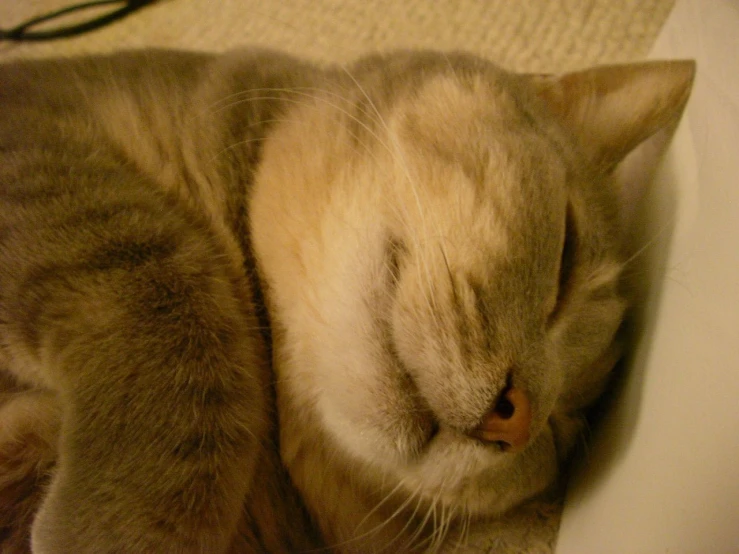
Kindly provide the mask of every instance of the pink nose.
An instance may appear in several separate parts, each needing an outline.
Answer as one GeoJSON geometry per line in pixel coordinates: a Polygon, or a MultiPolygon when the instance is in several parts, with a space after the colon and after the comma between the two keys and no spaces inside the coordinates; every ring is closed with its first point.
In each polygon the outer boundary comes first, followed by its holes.
{"type": "Polygon", "coordinates": [[[480,425],[471,432],[470,436],[482,441],[499,443],[505,452],[517,452],[523,450],[529,441],[532,416],[530,400],[523,390],[512,387],[506,390],[493,409],[485,415],[480,425]]]}

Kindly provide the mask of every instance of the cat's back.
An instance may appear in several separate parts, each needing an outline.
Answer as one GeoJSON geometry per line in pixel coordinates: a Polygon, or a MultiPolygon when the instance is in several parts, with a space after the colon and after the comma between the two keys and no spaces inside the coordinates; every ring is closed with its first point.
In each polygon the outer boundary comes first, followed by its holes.
{"type": "MultiPolygon", "coordinates": [[[[185,179],[185,165],[195,165],[194,152],[205,150],[216,156],[237,129],[249,132],[250,127],[260,128],[265,115],[275,110],[281,99],[279,91],[307,82],[314,69],[287,56],[267,51],[251,49],[223,55],[167,50],[135,50],[102,55],[62,59],[16,61],[0,65],[0,150],[4,154],[43,150],[61,155],[78,149],[107,154],[128,163],[170,185],[175,177],[185,179]]],[[[221,161],[211,158],[199,168],[221,161]]]]}
{"type": "MultiPolygon", "coordinates": [[[[51,456],[61,459],[53,486],[67,490],[52,502],[48,497],[35,524],[36,541],[58,541],[67,532],[70,552],[86,542],[87,551],[103,551],[115,541],[144,545],[137,533],[153,543],[181,544],[181,551],[217,552],[238,525],[240,551],[280,550],[279,541],[306,542],[301,502],[291,497],[272,444],[267,352],[252,301],[257,285],[250,279],[244,202],[258,148],[288,89],[315,74],[312,69],[279,55],[255,51],[222,56],[158,51],[143,51],[74,59],[0,64],[0,368],[20,381],[56,391],[68,385],[55,367],[64,360],[64,371],[76,372],[73,398],[64,401],[97,413],[93,424],[122,431],[114,439],[66,416],[67,433],[51,456]],[[78,475],[92,487],[104,488],[110,481],[88,478],[109,463],[115,484],[117,472],[140,476],[145,486],[116,487],[116,497],[103,507],[89,503],[99,521],[111,517],[126,538],[82,524],[86,493],[73,483],[78,475]],[[188,513],[184,521],[177,510],[191,501],[175,502],[161,492],[154,517],[134,506],[139,490],[155,489],[181,497],[191,493],[205,513],[188,513]],[[120,406],[110,397],[120,379],[145,385],[120,406]],[[110,421],[132,410],[147,420],[117,426],[110,421]],[[72,498],[78,522],[65,521],[63,502],[72,498]],[[88,374],[75,365],[78,356],[84,367],[99,364],[107,370],[88,374]],[[229,438],[214,445],[200,439],[220,433],[229,438]],[[278,514],[288,513],[292,528],[286,532],[278,514]],[[87,446],[80,452],[70,447],[71,437],[87,446]],[[132,454],[127,462],[114,452],[122,448],[132,454]],[[141,440],[145,428],[158,438],[141,440]],[[109,392],[85,397],[97,387],[109,392]],[[105,349],[95,341],[106,334],[105,349]],[[119,500],[130,492],[131,504],[119,500]],[[242,514],[244,495],[251,493],[242,514]],[[112,313],[120,318],[111,328],[112,313]]],[[[19,500],[0,513],[0,529],[9,523],[24,544],[30,523],[17,521],[19,500]]],[[[0,475],[19,456],[26,466],[37,462],[35,453],[8,454],[0,436],[0,475]]]]}
{"type": "MultiPolygon", "coordinates": [[[[3,115],[0,128],[3,150],[17,150],[24,146],[43,144],[48,149],[53,143],[75,138],[79,141],[94,137],[93,131],[102,129],[105,119],[115,117],[114,112],[105,112],[113,99],[128,98],[132,107],[136,101],[140,110],[145,109],[152,113],[160,106],[162,110],[171,112],[186,101],[187,91],[193,87],[208,64],[209,55],[162,51],[153,53],[141,51],[83,58],[17,61],[0,65],[0,110],[3,115]],[[160,102],[152,104],[146,101],[157,97],[160,102]]],[[[127,117],[144,115],[128,111],[127,117]]]]}

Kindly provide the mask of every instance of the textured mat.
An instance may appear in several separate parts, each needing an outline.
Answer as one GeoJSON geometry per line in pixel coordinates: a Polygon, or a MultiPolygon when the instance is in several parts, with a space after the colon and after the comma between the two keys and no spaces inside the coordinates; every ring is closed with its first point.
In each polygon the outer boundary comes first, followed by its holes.
{"type": "MultiPolygon", "coordinates": [[[[161,0],[156,3],[109,27],[76,38],[48,43],[23,45],[0,45],[0,57],[32,56],[112,50],[125,47],[158,46],[219,51],[247,44],[269,46],[325,61],[347,61],[368,50],[402,47],[423,47],[470,50],[484,55],[510,68],[543,72],[607,61],[623,61],[641,57],[647,52],[675,0],[375,0],[292,0],[281,2],[266,0],[161,0]]],[[[0,27],[7,28],[35,15],[66,6],[75,0],[5,0],[0,3],[0,27]]]]}
{"type": "MultiPolygon", "coordinates": [[[[123,48],[151,46],[220,51],[246,45],[272,47],[322,61],[345,62],[365,52],[403,47],[471,50],[512,69],[539,72],[554,72],[598,63],[634,60],[645,56],[672,7],[674,0],[289,0],[282,2],[266,0],[162,0],[106,28],[72,39],[36,44],[0,44],[0,59],[108,51],[123,48]]],[[[469,546],[458,551],[481,553],[550,553],[559,521],[559,506],[542,503],[528,508],[471,536],[469,546]]],[[[76,0],[0,0],[0,28],[9,28],[33,16],[63,7],[76,0]]]]}

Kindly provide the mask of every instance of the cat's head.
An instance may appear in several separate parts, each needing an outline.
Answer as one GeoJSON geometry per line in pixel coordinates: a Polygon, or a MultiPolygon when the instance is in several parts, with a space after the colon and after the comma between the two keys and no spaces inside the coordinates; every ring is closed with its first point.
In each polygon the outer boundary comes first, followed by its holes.
{"type": "Polygon", "coordinates": [[[478,59],[462,55],[402,54],[365,60],[330,92],[305,95],[267,144],[251,205],[253,237],[273,320],[284,459],[309,500],[341,470],[360,488],[382,487],[470,514],[498,513],[550,485],[580,428],[581,410],[598,395],[621,350],[617,334],[629,302],[621,279],[628,251],[624,243],[625,192],[613,176],[621,162],[637,145],[677,121],[689,93],[694,67],[687,62],[600,68],[558,77],[512,75],[478,59]],[[312,450],[320,450],[328,468],[306,464],[312,450]]]}

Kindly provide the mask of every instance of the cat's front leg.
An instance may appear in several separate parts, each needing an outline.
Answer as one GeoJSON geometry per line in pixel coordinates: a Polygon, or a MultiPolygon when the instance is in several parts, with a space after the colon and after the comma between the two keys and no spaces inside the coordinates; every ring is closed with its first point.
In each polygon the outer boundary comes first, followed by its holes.
{"type": "MultiPolygon", "coordinates": [[[[103,325],[92,317],[59,344],[58,368],[64,415],[57,472],[33,528],[32,547],[37,554],[68,552],[161,552],[214,553],[224,550],[230,542],[249,484],[260,427],[259,381],[252,373],[261,362],[254,354],[259,350],[247,339],[249,332],[235,300],[224,289],[211,297],[201,290],[180,290],[179,277],[155,278],[133,297],[111,299],[111,285],[96,299],[102,311],[119,315],[103,325]]],[[[213,287],[229,288],[228,281],[209,284],[213,287]]]]}
{"type": "Polygon", "coordinates": [[[12,385],[0,368],[0,552],[7,554],[28,554],[30,550],[30,530],[33,518],[41,503],[43,493],[49,481],[56,458],[56,445],[62,416],[55,395],[47,391],[20,389],[12,385]]]}
{"type": "MultiPolygon", "coordinates": [[[[101,207],[99,197],[94,208],[69,213],[66,224],[46,233],[19,221],[0,251],[0,332],[11,368],[20,378],[34,378],[55,390],[62,414],[56,471],[32,529],[32,549],[35,554],[100,554],[118,552],[216,553],[226,551],[233,536],[251,480],[265,424],[264,377],[266,362],[260,335],[250,307],[250,293],[242,268],[200,220],[182,213],[172,202],[140,210],[121,199],[101,207]]],[[[145,203],[137,193],[135,203],[145,203]]]]}

